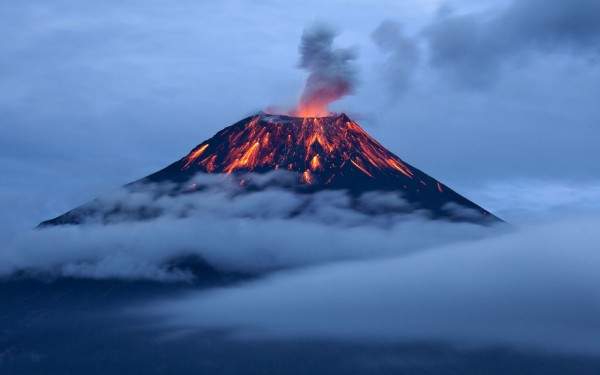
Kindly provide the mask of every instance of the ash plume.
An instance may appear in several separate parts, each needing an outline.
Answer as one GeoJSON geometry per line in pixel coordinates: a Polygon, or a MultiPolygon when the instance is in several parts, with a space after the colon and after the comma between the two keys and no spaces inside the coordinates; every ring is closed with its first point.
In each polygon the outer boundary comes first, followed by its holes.
{"type": "Polygon", "coordinates": [[[334,48],[333,43],[337,34],[335,30],[325,25],[317,25],[304,31],[299,49],[300,55],[299,67],[305,70],[309,73],[300,101],[298,110],[299,114],[323,115],[328,113],[327,108],[328,104],[341,98],[353,92],[356,82],[356,73],[352,62],[356,59],[356,51],[352,48],[334,48]]]}

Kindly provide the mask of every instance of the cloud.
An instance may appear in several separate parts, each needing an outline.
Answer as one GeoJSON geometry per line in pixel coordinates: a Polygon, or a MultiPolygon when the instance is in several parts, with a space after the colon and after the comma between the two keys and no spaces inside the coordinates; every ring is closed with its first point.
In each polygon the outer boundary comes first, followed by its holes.
{"type": "Polygon", "coordinates": [[[443,3],[432,20],[412,37],[407,37],[398,22],[387,20],[381,23],[372,34],[373,41],[382,50],[388,53],[383,72],[385,83],[395,96],[405,90],[420,68],[433,68],[442,72],[453,81],[472,88],[484,88],[495,82],[499,75],[507,71],[509,67],[522,67],[541,55],[545,59],[554,54],[568,55],[576,59],[598,61],[600,54],[600,26],[597,20],[600,15],[600,4],[595,0],[560,0],[549,2],[542,0],[512,0],[503,6],[491,6],[484,10],[468,11],[459,8],[455,9],[449,2],[443,3]],[[428,67],[420,66],[420,47],[428,51],[428,67]]]}
{"type": "Polygon", "coordinates": [[[390,20],[386,20],[375,29],[371,35],[373,41],[386,55],[386,59],[384,64],[382,73],[385,79],[388,88],[392,96],[396,97],[406,91],[413,80],[420,61],[420,52],[418,43],[415,39],[406,36],[400,23],[390,20]]]}
{"type": "MultiPolygon", "coordinates": [[[[344,259],[356,259],[405,254],[441,243],[471,239],[495,233],[495,229],[469,224],[458,224],[429,220],[425,212],[408,215],[381,211],[382,204],[402,210],[406,205],[399,195],[388,193],[370,193],[360,197],[356,203],[362,211],[354,210],[351,198],[343,192],[333,191],[304,195],[277,188],[269,188],[255,193],[241,194],[235,180],[221,176],[204,176],[195,182],[203,184],[203,191],[175,196],[167,195],[168,185],[133,191],[119,191],[99,199],[93,204],[100,213],[80,225],[54,226],[5,238],[5,247],[0,256],[0,276],[9,277],[19,271],[54,275],[99,278],[150,279],[170,281],[191,279],[192,275],[171,267],[174,260],[195,255],[217,270],[253,274],[344,259]],[[131,218],[140,219],[139,214],[146,220],[131,222],[131,218]]],[[[264,176],[258,176],[258,183],[265,183],[264,176]]]]}
{"type": "Polygon", "coordinates": [[[588,215],[600,212],[600,183],[596,181],[584,181],[574,182],[555,180],[539,180],[530,178],[508,181],[500,181],[486,184],[475,189],[470,193],[475,201],[486,201],[490,210],[512,223],[530,223],[556,220],[556,218],[569,218],[588,215]]]}
{"type": "Polygon", "coordinates": [[[595,0],[560,0],[551,2],[540,0],[512,0],[505,9],[494,12],[456,13],[444,6],[425,32],[425,39],[430,49],[432,66],[441,69],[460,82],[473,87],[482,87],[492,83],[507,64],[513,62],[523,62],[535,54],[570,53],[579,58],[588,56],[597,58],[600,51],[600,26],[597,20],[600,15],[600,4],[595,0]]]}
{"type": "Polygon", "coordinates": [[[144,305],[141,313],[162,316],[166,325],[202,329],[232,328],[234,336],[272,338],[317,338],[376,342],[439,341],[462,345],[503,345],[531,349],[600,355],[600,298],[598,294],[600,258],[598,250],[600,217],[582,218],[523,228],[519,231],[471,242],[440,247],[402,257],[356,262],[344,262],[297,271],[284,272],[259,281],[225,289],[191,293],[186,296],[144,305]]]}

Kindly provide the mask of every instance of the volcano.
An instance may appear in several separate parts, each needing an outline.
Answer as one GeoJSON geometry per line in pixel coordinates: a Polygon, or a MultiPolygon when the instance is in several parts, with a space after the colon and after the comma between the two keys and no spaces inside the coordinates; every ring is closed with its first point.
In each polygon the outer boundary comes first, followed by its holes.
{"type": "MultiPolygon", "coordinates": [[[[261,112],[227,127],[194,148],[184,157],[161,170],[125,186],[130,188],[159,183],[168,183],[177,187],[177,193],[189,193],[194,189],[193,178],[199,174],[225,174],[238,178],[241,185],[246,183],[245,174],[266,174],[275,171],[286,171],[295,176],[295,182],[284,187],[302,194],[309,194],[325,190],[344,190],[353,197],[358,197],[368,192],[397,192],[409,203],[412,211],[427,212],[431,218],[482,223],[492,223],[500,220],[486,210],[452,190],[446,185],[407,163],[389,151],[373,138],[356,122],[343,113],[322,117],[299,117],[269,114],[261,112]]],[[[85,204],[55,218],[44,222],[39,226],[82,223],[87,216],[94,214],[96,205],[85,204]]],[[[258,188],[249,184],[245,186],[250,192],[258,188]]]]}

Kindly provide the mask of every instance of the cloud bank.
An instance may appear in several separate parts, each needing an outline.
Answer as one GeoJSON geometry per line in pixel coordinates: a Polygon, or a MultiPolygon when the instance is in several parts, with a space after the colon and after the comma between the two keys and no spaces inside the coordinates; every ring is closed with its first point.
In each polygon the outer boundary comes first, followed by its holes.
{"type": "MultiPolygon", "coordinates": [[[[248,194],[239,194],[240,188],[235,179],[219,176],[201,176],[194,184],[202,184],[203,190],[188,194],[173,196],[168,194],[170,187],[165,185],[131,191],[120,191],[101,198],[91,205],[100,213],[80,225],[55,226],[25,233],[6,239],[5,249],[0,255],[0,276],[9,277],[19,271],[78,277],[168,280],[189,280],[194,276],[172,268],[173,261],[181,257],[197,256],[218,270],[253,274],[344,259],[368,258],[404,254],[442,243],[476,238],[494,233],[495,229],[469,224],[448,223],[429,220],[426,213],[413,214],[387,213],[381,207],[401,209],[408,204],[395,193],[366,193],[353,203],[347,193],[331,191],[305,195],[274,187],[248,194]],[[143,221],[131,221],[138,214],[143,221]]],[[[265,176],[254,176],[253,184],[266,184],[265,176]]]]}
{"type": "MultiPolygon", "coordinates": [[[[600,217],[594,216],[527,228],[501,236],[447,246],[392,259],[340,263],[276,275],[260,281],[235,287],[192,294],[174,300],[157,302],[149,308],[152,313],[165,317],[168,325],[200,329],[228,328],[238,337],[305,338],[321,338],[348,341],[439,341],[462,345],[504,345],[530,349],[571,352],[598,355],[600,351],[600,296],[598,292],[600,259],[598,250],[600,217]]],[[[148,313],[148,306],[144,306],[143,313],[148,313]]]]}

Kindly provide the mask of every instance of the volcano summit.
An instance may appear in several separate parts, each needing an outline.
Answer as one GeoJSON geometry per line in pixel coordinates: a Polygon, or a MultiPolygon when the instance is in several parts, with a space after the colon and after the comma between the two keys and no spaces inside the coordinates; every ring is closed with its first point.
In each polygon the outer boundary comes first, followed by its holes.
{"type": "MultiPolygon", "coordinates": [[[[275,171],[286,171],[296,177],[292,183],[284,186],[301,194],[309,194],[325,190],[341,190],[356,198],[368,192],[398,192],[409,204],[410,209],[402,208],[402,214],[416,211],[427,212],[432,219],[489,223],[500,220],[486,210],[460,195],[445,185],[405,162],[389,151],[374,139],[357,123],[344,114],[321,117],[298,117],[260,113],[227,127],[194,148],[184,157],[161,170],[126,186],[131,189],[141,186],[166,183],[177,187],[169,193],[186,194],[202,188],[193,183],[194,176],[201,174],[216,174],[231,175],[248,191],[255,191],[258,187],[250,185],[245,177],[248,173],[265,174],[275,171]]],[[[93,215],[97,204],[88,203],[53,219],[46,221],[40,225],[75,224],[85,221],[86,216],[93,215]]],[[[398,209],[391,207],[388,213],[398,209]]]]}

